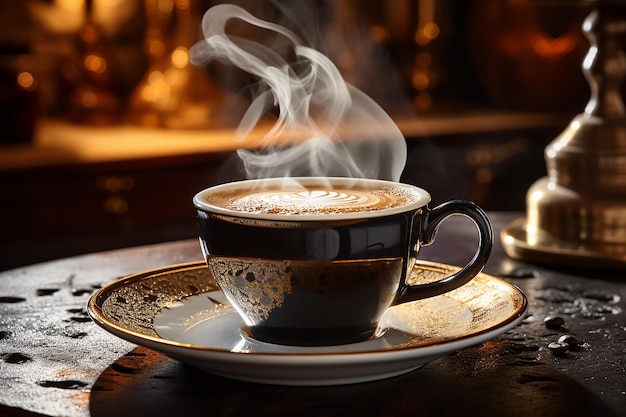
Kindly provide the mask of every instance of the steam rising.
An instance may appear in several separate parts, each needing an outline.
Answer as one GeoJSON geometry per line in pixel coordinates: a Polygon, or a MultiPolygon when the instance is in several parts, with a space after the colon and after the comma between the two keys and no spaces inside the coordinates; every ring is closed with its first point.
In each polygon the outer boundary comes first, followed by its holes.
{"type": "MultiPolygon", "coordinates": [[[[262,151],[238,150],[249,178],[305,176],[330,176],[376,178],[398,181],[406,160],[406,145],[403,135],[389,116],[371,99],[358,89],[346,83],[333,63],[319,51],[307,46],[291,31],[279,25],[259,19],[236,5],[216,5],[207,11],[202,22],[204,38],[191,49],[192,62],[197,65],[206,65],[212,60],[225,61],[259,78],[258,91],[242,119],[237,132],[238,137],[245,137],[269,111],[278,109],[278,118],[264,138],[262,151]],[[289,58],[280,55],[276,48],[251,40],[226,34],[226,25],[233,18],[275,33],[286,42],[289,58]],[[299,138],[294,146],[284,147],[284,138],[299,138]]],[[[365,61],[359,65],[369,65],[365,61]]]]}

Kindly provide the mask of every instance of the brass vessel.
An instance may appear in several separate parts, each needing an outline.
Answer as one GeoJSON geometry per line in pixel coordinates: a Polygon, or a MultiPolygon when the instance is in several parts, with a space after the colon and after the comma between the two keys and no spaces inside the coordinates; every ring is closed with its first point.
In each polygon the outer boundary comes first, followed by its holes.
{"type": "Polygon", "coordinates": [[[624,2],[596,1],[594,9],[583,24],[583,31],[592,44],[581,66],[591,87],[591,97],[583,113],[575,117],[568,126],[545,150],[548,176],[535,182],[526,193],[527,218],[515,221],[502,231],[502,240],[506,251],[512,258],[568,266],[588,266],[596,268],[626,268],[626,115],[621,94],[626,68],[623,39],[626,32],[626,8],[624,2]]]}

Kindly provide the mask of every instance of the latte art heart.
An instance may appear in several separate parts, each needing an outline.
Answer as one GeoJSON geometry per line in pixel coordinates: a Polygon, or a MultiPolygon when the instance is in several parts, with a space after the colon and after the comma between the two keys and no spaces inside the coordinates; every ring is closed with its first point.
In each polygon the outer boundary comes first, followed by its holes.
{"type": "Polygon", "coordinates": [[[242,196],[231,202],[227,208],[239,211],[272,214],[325,214],[380,210],[389,206],[392,201],[384,194],[378,195],[374,193],[356,190],[333,190],[323,189],[289,190],[267,190],[242,196]]]}
{"type": "Polygon", "coordinates": [[[370,193],[367,194],[352,190],[348,191],[326,190],[305,190],[297,192],[288,192],[277,190],[273,192],[262,193],[259,198],[272,204],[303,205],[310,206],[345,205],[364,205],[378,202],[381,198],[370,193]]]}

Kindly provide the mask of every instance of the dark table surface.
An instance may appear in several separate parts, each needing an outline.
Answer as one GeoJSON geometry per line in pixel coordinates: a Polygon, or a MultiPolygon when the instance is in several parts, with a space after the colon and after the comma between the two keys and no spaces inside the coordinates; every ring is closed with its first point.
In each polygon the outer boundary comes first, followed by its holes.
{"type": "MultiPolygon", "coordinates": [[[[130,344],[110,334],[93,323],[85,309],[90,295],[98,288],[122,276],[154,268],[202,259],[197,240],[168,243],[99,253],[40,264],[0,273],[0,415],[103,416],[214,415],[218,416],[263,415],[334,416],[354,415],[381,416],[407,415],[436,416],[480,415],[485,416],[626,416],[626,271],[603,271],[541,266],[513,260],[504,254],[497,232],[521,213],[489,213],[498,238],[485,272],[504,278],[520,287],[529,298],[529,314],[522,324],[495,339],[436,360],[409,374],[375,382],[333,387],[283,387],[240,382],[207,374],[150,350],[130,344]],[[575,334],[581,345],[559,356],[547,347],[563,333],[575,334]],[[543,324],[548,314],[558,315],[566,321],[562,328],[552,329],[543,324]]],[[[472,254],[475,247],[475,226],[459,217],[443,223],[435,245],[423,249],[421,258],[461,266],[472,254]]]]}

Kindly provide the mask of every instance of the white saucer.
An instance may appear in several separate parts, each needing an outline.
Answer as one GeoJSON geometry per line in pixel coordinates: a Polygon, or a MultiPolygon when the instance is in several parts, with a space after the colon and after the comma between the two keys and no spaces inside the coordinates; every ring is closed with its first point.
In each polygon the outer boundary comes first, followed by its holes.
{"type": "MultiPolygon", "coordinates": [[[[383,334],[378,338],[359,343],[324,347],[298,347],[277,345],[260,342],[249,337],[241,330],[243,322],[219,290],[204,263],[196,262],[139,273],[114,282],[96,292],[89,301],[88,310],[95,322],[109,332],[126,340],[155,350],[210,373],[245,381],[284,385],[333,385],[371,381],[403,374],[416,369],[434,359],[493,338],[516,326],[524,317],[527,309],[527,298],[518,288],[501,279],[482,273],[463,287],[443,295],[393,307],[386,313],[382,324],[383,334]]],[[[443,264],[421,261],[410,276],[415,281],[431,281],[459,268],[443,264]]]]}

